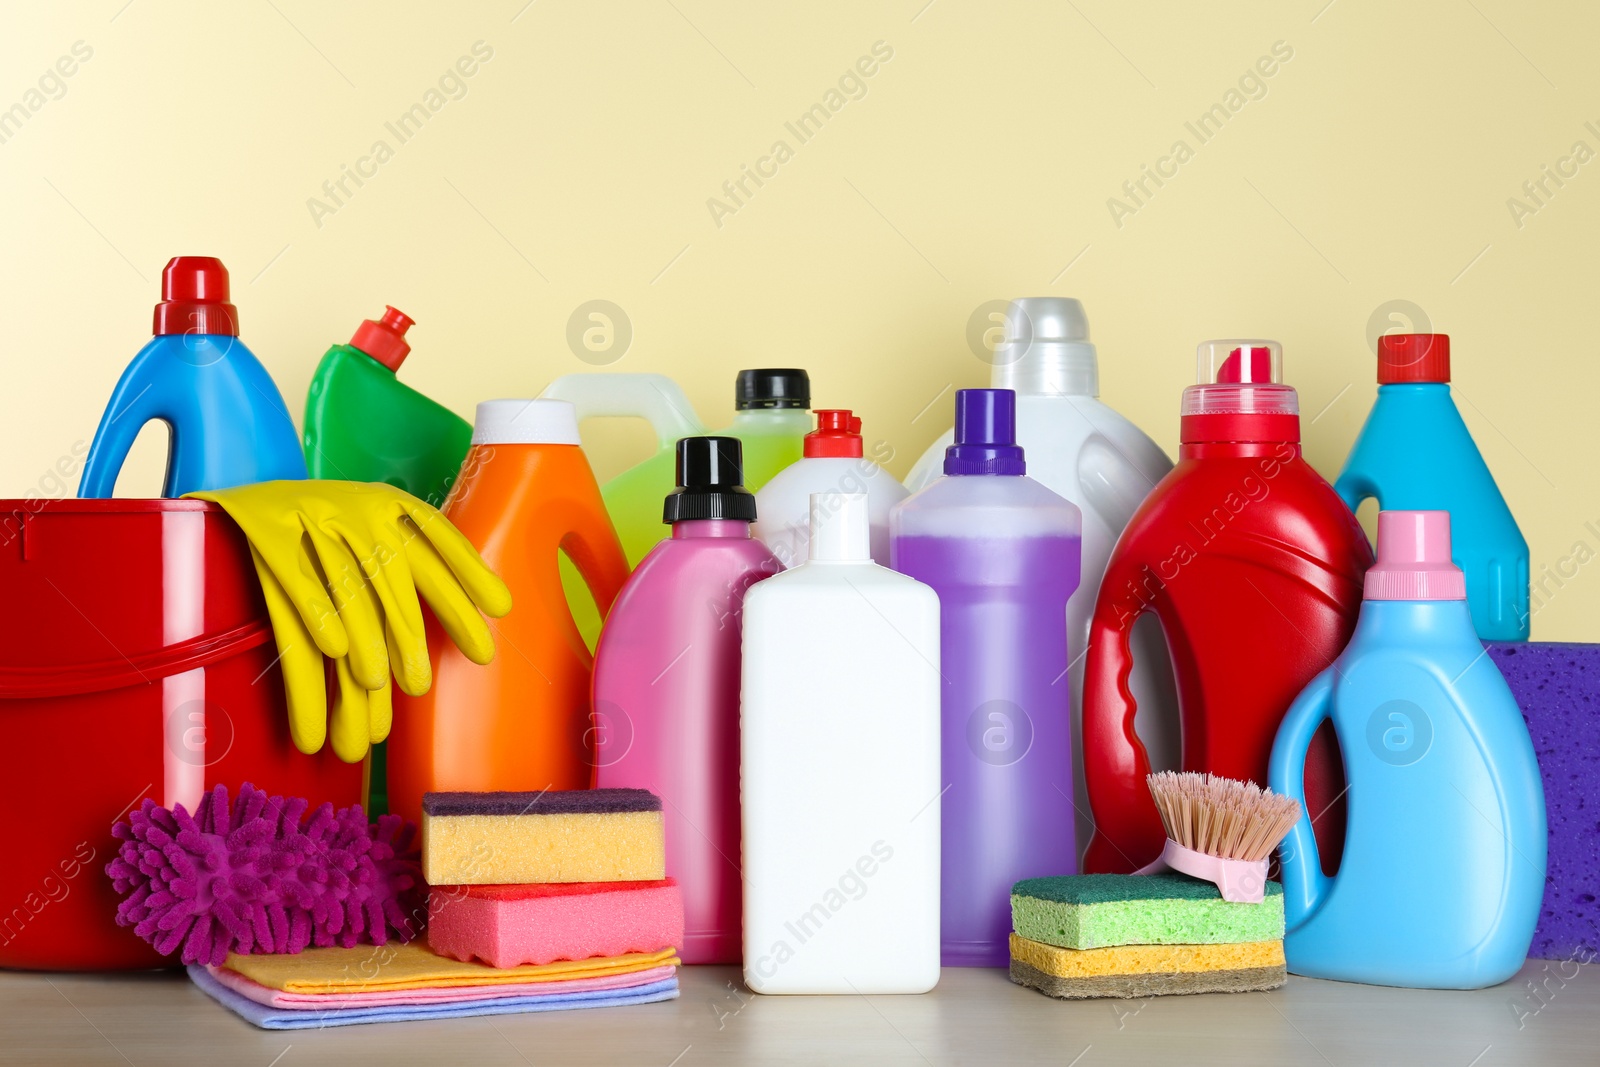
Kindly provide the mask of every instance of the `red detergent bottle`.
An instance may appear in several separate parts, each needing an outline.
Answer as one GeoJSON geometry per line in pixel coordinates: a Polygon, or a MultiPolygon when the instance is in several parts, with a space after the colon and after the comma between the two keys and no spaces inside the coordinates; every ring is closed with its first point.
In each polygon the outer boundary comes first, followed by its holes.
{"type": "MultiPolygon", "coordinates": [[[[1353,514],[1301,455],[1297,395],[1281,381],[1281,345],[1268,340],[1207,341],[1199,346],[1199,384],[1183,391],[1180,461],[1138,508],[1113,550],[1091,621],[1084,696],[1084,772],[1095,828],[1083,862],[1085,872],[1131,872],[1158,858],[1166,835],[1144,779],[1152,767],[1134,728],[1136,708],[1128,683],[1132,662],[1129,639],[1133,624],[1147,610],[1157,614],[1170,648],[1179,695],[1183,769],[1266,783],[1270,751],[1279,723],[1301,689],[1336,658],[1353,632],[1372,551],[1353,514]]],[[[1339,856],[1343,833],[1343,775],[1335,739],[1325,725],[1310,745],[1305,772],[1305,794],[1323,856],[1339,856]]]]}

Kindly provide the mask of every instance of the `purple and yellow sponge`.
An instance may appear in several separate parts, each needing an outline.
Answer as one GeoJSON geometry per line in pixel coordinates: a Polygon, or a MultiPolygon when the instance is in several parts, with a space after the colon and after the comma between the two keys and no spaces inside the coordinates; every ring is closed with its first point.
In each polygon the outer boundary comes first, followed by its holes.
{"type": "Polygon", "coordinates": [[[661,799],[644,789],[599,789],[591,790],[526,792],[441,792],[424,794],[421,832],[424,879],[433,886],[634,881],[665,879],[664,831],[661,799]]]}

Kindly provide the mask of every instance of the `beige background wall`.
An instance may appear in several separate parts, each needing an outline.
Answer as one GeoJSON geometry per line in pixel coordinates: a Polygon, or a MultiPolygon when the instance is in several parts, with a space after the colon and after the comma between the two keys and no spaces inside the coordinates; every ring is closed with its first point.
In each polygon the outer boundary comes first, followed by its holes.
{"type": "MultiPolygon", "coordinates": [[[[1594,431],[1600,371],[1594,355],[1600,128],[1599,12],[1590,5],[1461,0],[1396,5],[1364,0],[1245,4],[986,3],[958,0],[774,5],[701,0],[334,5],[285,0],[219,3],[103,2],[9,7],[0,18],[0,109],[23,106],[0,131],[0,193],[8,207],[1,264],[0,493],[63,494],[75,443],[88,441],[118,372],[147,337],[162,265],[173,254],[217,254],[230,267],[245,340],[271,369],[298,418],[309,376],[324,349],[391,302],[418,320],[404,379],[469,416],[478,398],[537,394],[554,375],[587,369],[565,342],[568,318],[585,300],[609,299],[627,312],[634,338],[614,369],[663,371],[681,381],[708,423],[725,424],[739,366],[805,365],[820,406],[855,406],[902,474],[948,421],[949,387],[986,384],[987,368],[966,343],[967,320],[983,302],[1027,293],[1080,296],[1100,347],[1103,395],[1175,451],[1178,391],[1192,380],[1194,343],[1214,335],[1280,338],[1306,417],[1307,454],[1326,476],[1335,473],[1375,394],[1368,324],[1424,319],[1453,336],[1459,403],[1531,542],[1535,577],[1551,567],[1533,630],[1542,639],[1599,640],[1600,483],[1594,431]],[[818,102],[838,109],[805,143],[784,127],[818,102]],[[418,102],[438,108],[404,144],[385,126],[418,102]],[[1237,109],[1204,143],[1185,126],[1217,103],[1237,109]],[[720,187],[758,164],[771,176],[735,205],[720,187]],[[1172,175],[1134,201],[1122,190],[1147,165],[1172,175]],[[322,189],[347,167],[370,174],[334,202],[322,189]],[[1522,188],[1546,167],[1567,173],[1534,201],[1522,188]],[[839,80],[877,46],[871,77],[839,80]]],[[[620,470],[648,441],[641,427],[591,425],[601,474],[620,470]]],[[[149,430],[121,486],[130,495],[157,491],[162,441],[149,430]]]]}

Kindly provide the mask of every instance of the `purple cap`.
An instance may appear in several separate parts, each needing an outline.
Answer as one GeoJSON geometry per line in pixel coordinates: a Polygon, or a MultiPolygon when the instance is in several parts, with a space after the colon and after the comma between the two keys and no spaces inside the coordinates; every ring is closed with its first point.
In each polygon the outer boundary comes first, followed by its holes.
{"type": "Polygon", "coordinates": [[[1015,392],[1008,389],[967,389],[956,392],[954,443],[946,449],[943,471],[947,475],[1025,475],[1024,450],[1015,443],[1015,392]]]}

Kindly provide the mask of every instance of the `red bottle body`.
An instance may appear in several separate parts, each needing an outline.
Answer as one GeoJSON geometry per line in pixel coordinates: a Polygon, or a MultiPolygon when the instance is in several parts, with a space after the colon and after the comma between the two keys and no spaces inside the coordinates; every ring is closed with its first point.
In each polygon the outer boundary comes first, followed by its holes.
{"type": "MultiPolygon", "coordinates": [[[[1183,769],[1266,783],[1270,750],[1281,719],[1302,688],[1337,657],[1351,635],[1362,600],[1362,576],[1374,557],[1355,516],[1300,455],[1297,416],[1276,414],[1255,422],[1256,436],[1279,440],[1198,440],[1221,428],[1187,416],[1180,461],[1137,510],[1113,551],[1092,619],[1084,697],[1084,768],[1095,827],[1083,864],[1086,872],[1131,872],[1157,858],[1166,835],[1144,780],[1151,768],[1133,728],[1135,707],[1127,682],[1131,665],[1129,637],[1134,621],[1147,610],[1156,613],[1171,649],[1179,694],[1183,769]]],[[[1343,834],[1342,769],[1332,732],[1322,731],[1310,747],[1305,789],[1323,856],[1338,857],[1343,834]]]]}

